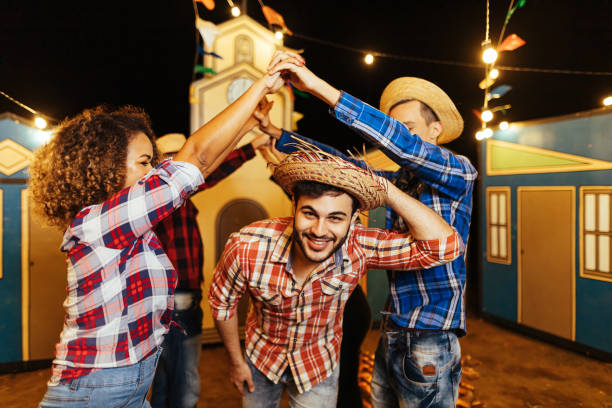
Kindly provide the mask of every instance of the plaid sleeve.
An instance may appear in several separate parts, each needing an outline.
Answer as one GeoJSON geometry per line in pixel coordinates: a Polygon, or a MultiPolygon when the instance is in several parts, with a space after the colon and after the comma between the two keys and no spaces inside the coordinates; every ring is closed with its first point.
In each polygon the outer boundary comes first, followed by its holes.
{"type": "Polygon", "coordinates": [[[228,320],[235,314],[239,300],[246,290],[247,285],[244,279],[240,265],[240,237],[239,233],[235,233],[230,236],[224,250],[224,251],[213,275],[208,296],[208,301],[210,306],[213,319],[218,320],[228,320]]]}
{"type": "Polygon", "coordinates": [[[348,94],[343,92],[332,113],[336,118],[361,134],[368,140],[379,146],[384,153],[400,166],[408,169],[440,192],[456,200],[463,196],[470,188],[477,176],[477,171],[466,157],[453,154],[448,150],[425,141],[410,132],[405,125],[358,99],[348,94]]]}
{"type": "MultiPolygon", "coordinates": [[[[336,149],[328,145],[301,135],[297,133],[283,129],[280,139],[276,142],[275,146],[280,152],[288,154],[294,153],[297,149],[294,145],[296,142],[293,137],[309,143],[330,154],[332,154],[352,163],[361,168],[367,169],[368,167],[367,163],[363,160],[347,155],[336,149]]],[[[391,178],[393,173],[388,171],[380,170],[374,170],[377,174],[387,178],[391,178]]]]}
{"type": "Polygon", "coordinates": [[[230,152],[223,162],[219,166],[218,168],[208,175],[204,184],[200,186],[199,190],[203,190],[212,187],[230,175],[239,168],[247,161],[251,159],[255,156],[255,153],[251,143],[247,143],[247,144],[230,152]]]}
{"type": "Polygon", "coordinates": [[[161,163],[134,185],[117,192],[104,202],[87,208],[79,213],[71,225],[69,233],[78,240],[90,243],[101,241],[101,245],[114,249],[124,248],[132,244],[134,240],[149,230],[183,203],[204,181],[200,170],[195,166],[189,163],[166,160],[161,163]]]}
{"type": "Polygon", "coordinates": [[[427,240],[416,240],[408,233],[402,233],[382,229],[359,226],[356,230],[356,236],[362,247],[366,251],[368,260],[368,269],[413,270],[428,269],[451,261],[459,257],[464,251],[463,241],[457,231],[453,229],[453,233],[443,239],[427,240]]]}

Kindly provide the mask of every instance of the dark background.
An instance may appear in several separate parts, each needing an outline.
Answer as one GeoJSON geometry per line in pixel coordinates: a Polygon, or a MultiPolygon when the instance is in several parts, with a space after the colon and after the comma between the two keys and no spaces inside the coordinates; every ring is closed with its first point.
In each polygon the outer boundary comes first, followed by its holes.
{"type": "MultiPolygon", "coordinates": [[[[189,132],[188,88],[192,78],[196,36],[193,6],[190,0],[142,1],[2,1],[0,6],[0,89],[44,114],[60,119],[101,103],[117,105],[130,104],[141,106],[151,115],[156,133],[189,132]]],[[[296,33],[360,49],[407,56],[480,64],[481,43],[485,35],[486,1],[453,1],[432,0],[424,1],[294,1],[270,0],[264,2],[283,15],[289,28],[296,33]]],[[[527,44],[515,51],[502,53],[498,65],[590,71],[612,71],[612,2],[608,0],[575,1],[527,0],[527,4],[512,16],[505,34],[517,33],[527,44]]],[[[380,57],[370,66],[363,64],[363,54],[286,36],[284,45],[303,50],[308,66],[327,81],[375,106],[385,85],[398,76],[419,76],[434,82],[444,89],[456,103],[465,120],[464,136],[447,146],[467,156],[477,165],[477,143],[473,137],[480,124],[471,111],[482,106],[484,92],[476,86],[484,74],[484,69],[380,57]]],[[[566,114],[600,107],[603,97],[612,94],[612,76],[502,71],[497,83],[512,85],[512,91],[492,104],[511,104],[512,108],[503,119],[517,121],[566,114]]],[[[328,115],[326,105],[314,98],[306,99],[296,97],[295,110],[306,115],[298,124],[300,132],[340,148],[361,147],[363,141],[328,115]]],[[[495,44],[498,39],[509,1],[491,0],[491,36],[495,44]]],[[[198,3],[200,18],[218,23],[232,17],[226,0],[217,0],[216,9],[210,12],[198,3]]],[[[30,118],[31,114],[0,96],[0,112],[8,111],[30,118]]],[[[249,0],[246,14],[267,26],[257,1],[249,0]]],[[[477,251],[477,229],[473,229],[471,255],[477,251]]],[[[479,210],[476,205],[473,220],[476,225],[479,210]]],[[[472,290],[477,290],[478,283],[473,281],[472,290]]]]}

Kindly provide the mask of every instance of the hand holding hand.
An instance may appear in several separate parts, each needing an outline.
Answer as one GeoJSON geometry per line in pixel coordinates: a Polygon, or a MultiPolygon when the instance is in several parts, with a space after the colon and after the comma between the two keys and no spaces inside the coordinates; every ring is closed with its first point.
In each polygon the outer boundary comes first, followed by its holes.
{"type": "Polygon", "coordinates": [[[274,102],[273,101],[269,101],[265,98],[263,98],[258,105],[253,114],[253,115],[259,122],[259,127],[261,131],[269,135],[278,140],[282,134],[282,130],[281,130],[272,124],[269,117],[269,113],[271,109],[274,102]]]}
{"type": "Polygon", "coordinates": [[[244,385],[246,381],[249,392],[253,392],[255,389],[252,378],[252,374],[250,368],[247,363],[244,361],[237,365],[232,365],[230,372],[230,379],[232,383],[240,393],[244,397],[244,385]]]}

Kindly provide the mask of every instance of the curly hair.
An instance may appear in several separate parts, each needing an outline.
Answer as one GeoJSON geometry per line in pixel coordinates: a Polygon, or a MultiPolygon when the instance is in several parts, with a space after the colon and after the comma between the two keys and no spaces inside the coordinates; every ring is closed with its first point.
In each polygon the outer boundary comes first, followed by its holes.
{"type": "Polygon", "coordinates": [[[132,137],[138,132],[143,132],[151,141],[153,148],[152,164],[156,165],[159,158],[149,116],[140,108],[129,106],[113,109],[106,106],[99,106],[92,109],[87,109],[72,118],[67,118],[60,124],[51,140],[35,152],[30,169],[30,187],[35,209],[43,215],[51,225],[66,228],[80,210],[87,206],[101,203],[124,187],[126,174],[127,147],[132,137]]]}

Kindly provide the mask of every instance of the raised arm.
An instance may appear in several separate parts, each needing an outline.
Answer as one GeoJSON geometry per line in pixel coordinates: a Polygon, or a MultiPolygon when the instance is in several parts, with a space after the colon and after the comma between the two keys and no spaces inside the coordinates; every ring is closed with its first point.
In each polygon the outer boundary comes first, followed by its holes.
{"type": "Polygon", "coordinates": [[[215,164],[223,153],[231,151],[228,147],[240,136],[241,130],[251,115],[260,100],[267,94],[276,92],[283,85],[283,81],[278,74],[268,74],[255,82],[251,86],[242,96],[190,136],[184,146],[175,156],[175,160],[188,162],[197,166],[205,177],[213,171],[215,164]]]}
{"type": "Polygon", "coordinates": [[[270,73],[282,73],[283,77],[299,89],[317,96],[331,107],[335,117],[356,131],[365,138],[379,146],[383,152],[399,165],[408,169],[440,192],[458,200],[470,190],[478,174],[467,158],[455,155],[446,149],[434,145],[409,132],[405,125],[360,100],[338,90],[317,76],[305,67],[300,57],[288,52],[278,52],[272,60],[269,69],[270,73]]]}

